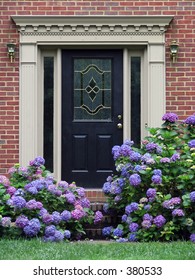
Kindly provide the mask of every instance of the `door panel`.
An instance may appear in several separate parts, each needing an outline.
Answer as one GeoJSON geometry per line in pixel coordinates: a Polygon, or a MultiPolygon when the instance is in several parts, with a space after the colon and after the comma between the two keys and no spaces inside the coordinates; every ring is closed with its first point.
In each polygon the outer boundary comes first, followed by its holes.
{"type": "Polygon", "coordinates": [[[114,163],[111,152],[113,145],[122,143],[122,139],[123,131],[117,127],[118,119],[118,115],[122,115],[122,99],[123,95],[122,80],[122,50],[63,50],[62,55],[62,151],[62,178],[68,182],[75,181],[77,185],[89,188],[95,187],[101,188],[108,175],[111,175],[114,169],[114,163]]]}

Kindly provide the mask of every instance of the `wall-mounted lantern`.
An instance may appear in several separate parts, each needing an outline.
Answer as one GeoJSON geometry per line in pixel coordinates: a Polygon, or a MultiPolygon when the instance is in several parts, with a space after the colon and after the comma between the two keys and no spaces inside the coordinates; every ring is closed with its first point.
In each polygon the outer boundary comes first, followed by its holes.
{"type": "Polygon", "coordinates": [[[176,41],[177,40],[173,40],[170,45],[170,56],[171,58],[173,63],[175,63],[177,58],[178,53],[179,45],[176,41]]]}
{"type": "Polygon", "coordinates": [[[12,62],[15,56],[15,49],[16,45],[13,43],[11,42],[7,44],[7,49],[8,55],[10,59],[11,63],[12,62]]]}

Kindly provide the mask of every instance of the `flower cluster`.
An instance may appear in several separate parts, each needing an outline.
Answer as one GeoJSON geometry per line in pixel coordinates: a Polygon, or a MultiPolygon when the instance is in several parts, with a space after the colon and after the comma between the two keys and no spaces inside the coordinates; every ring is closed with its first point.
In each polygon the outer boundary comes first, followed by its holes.
{"type": "Polygon", "coordinates": [[[116,168],[117,174],[109,177],[103,187],[103,191],[108,198],[106,204],[107,213],[112,210],[114,214],[121,217],[121,223],[114,227],[105,227],[101,233],[105,236],[114,238],[121,242],[147,241],[160,240],[164,241],[188,238],[195,243],[195,221],[194,217],[195,207],[195,182],[194,178],[195,160],[195,115],[190,116],[185,120],[179,123],[178,116],[174,113],[167,113],[161,118],[164,122],[160,128],[149,128],[150,135],[145,138],[141,143],[140,148],[135,148],[132,141],[126,141],[122,146],[115,146],[112,150],[116,168]],[[116,182],[123,182],[120,186],[120,191],[113,191],[113,185],[117,186],[116,182]]]}
{"type": "Polygon", "coordinates": [[[5,216],[3,212],[0,222],[0,234],[5,235],[11,232],[15,235],[22,236],[29,238],[37,237],[42,237],[44,241],[58,241],[81,238],[85,233],[84,226],[89,223],[97,223],[101,221],[103,216],[99,210],[95,214],[90,208],[90,202],[86,196],[84,188],[76,186],[74,182],[70,184],[65,181],[61,181],[56,183],[54,178],[44,167],[45,160],[40,156],[29,162],[29,166],[25,168],[21,167],[17,164],[9,170],[10,179],[8,179],[4,176],[0,176],[0,186],[3,196],[0,200],[3,204],[2,209],[5,209],[5,216]]]}

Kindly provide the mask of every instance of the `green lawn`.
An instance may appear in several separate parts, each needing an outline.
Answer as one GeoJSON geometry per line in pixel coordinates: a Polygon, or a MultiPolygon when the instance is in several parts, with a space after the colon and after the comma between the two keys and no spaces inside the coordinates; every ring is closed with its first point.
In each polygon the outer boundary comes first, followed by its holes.
{"type": "Polygon", "coordinates": [[[195,260],[195,244],[188,242],[178,242],[162,243],[158,242],[142,243],[124,243],[93,241],[87,241],[67,243],[45,243],[38,239],[28,240],[14,240],[0,239],[0,259],[3,260],[195,260]]]}

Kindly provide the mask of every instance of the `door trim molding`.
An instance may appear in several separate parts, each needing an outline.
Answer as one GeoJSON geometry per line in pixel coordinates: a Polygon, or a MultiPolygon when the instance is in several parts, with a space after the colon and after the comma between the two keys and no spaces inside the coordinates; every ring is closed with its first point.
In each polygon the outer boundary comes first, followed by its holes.
{"type": "MultiPolygon", "coordinates": [[[[127,58],[128,48],[139,45],[144,47],[144,61],[147,66],[145,70],[147,80],[144,86],[148,97],[146,106],[148,113],[145,122],[150,126],[158,126],[165,111],[165,32],[171,21],[173,16],[103,16],[26,16],[14,15],[12,18],[18,29],[20,36],[19,69],[20,67],[20,131],[19,139],[20,155],[20,164],[27,165],[31,159],[43,153],[41,138],[40,121],[43,108],[40,102],[40,96],[42,93],[42,88],[40,84],[40,68],[41,48],[46,49],[52,48],[56,51],[57,57],[57,66],[56,68],[60,75],[60,61],[61,47],[87,47],[88,45],[92,48],[97,47],[107,48],[119,47],[125,49],[124,54],[127,58]]],[[[60,147],[55,147],[54,157],[56,164],[56,171],[54,171],[57,179],[60,179],[59,165],[61,164],[61,160],[59,156],[60,147]]],[[[59,105],[60,89],[60,84],[57,82],[55,95],[58,96],[57,103],[59,105]]],[[[124,95],[128,92],[127,75],[124,76],[124,95]]],[[[128,61],[124,65],[124,70],[128,68],[128,61]]],[[[56,144],[60,145],[60,141],[56,139],[56,144]]],[[[129,132],[127,131],[124,137],[128,137],[129,132]]],[[[126,113],[128,116],[128,110],[126,107],[126,113]]],[[[57,131],[60,132],[59,126],[57,131]]],[[[59,120],[59,113],[57,116],[59,120]]]]}

